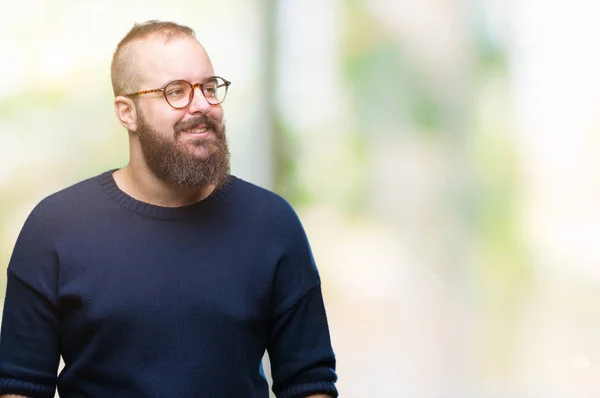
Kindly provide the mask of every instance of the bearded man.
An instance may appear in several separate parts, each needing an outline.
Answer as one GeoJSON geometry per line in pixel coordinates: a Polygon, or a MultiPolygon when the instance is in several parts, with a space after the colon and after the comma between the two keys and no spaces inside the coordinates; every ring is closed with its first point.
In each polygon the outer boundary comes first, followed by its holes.
{"type": "Polygon", "coordinates": [[[20,233],[9,264],[6,295],[0,339],[0,397],[53,398],[56,388],[62,398],[98,397],[175,398],[269,398],[269,388],[261,362],[266,350],[270,356],[274,392],[279,398],[337,397],[335,359],[331,343],[318,273],[305,232],[294,210],[278,195],[231,175],[222,106],[231,82],[215,74],[207,52],[189,27],[169,22],[152,21],[134,26],[118,45],[113,58],[111,72],[116,116],[129,135],[130,157],[127,166],[105,172],[44,198],[33,210],[20,233]],[[66,364],[57,377],[60,356],[66,364]]]}

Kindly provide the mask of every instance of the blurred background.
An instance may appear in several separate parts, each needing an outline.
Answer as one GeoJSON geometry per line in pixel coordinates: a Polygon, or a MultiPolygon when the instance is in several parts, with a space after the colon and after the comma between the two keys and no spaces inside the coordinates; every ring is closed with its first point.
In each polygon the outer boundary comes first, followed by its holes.
{"type": "MultiPolygon", "coordinates": [[[[600,134],[600,52],[598,48],[600,3],[590,0],[307,0],[105,1],[31,0],[13,3],[0,16],[0,265],[5,268],[24,220],[38,201],[61,188],[127,163],[127,134],[114,117],[109,69],[113,50],[134,23],[152,19],[172,20],[192,27],[211,55],[217,73],[233,82],[225,105],[233,174],[278,192],[293,204],[305,225],[321,273],[333,344],[338,357],[339,388],[342,397],[419,398],[600,397],[600,134]]],[[[4,297],[6,272],[0,274],[0,299],[4,297]]]]}

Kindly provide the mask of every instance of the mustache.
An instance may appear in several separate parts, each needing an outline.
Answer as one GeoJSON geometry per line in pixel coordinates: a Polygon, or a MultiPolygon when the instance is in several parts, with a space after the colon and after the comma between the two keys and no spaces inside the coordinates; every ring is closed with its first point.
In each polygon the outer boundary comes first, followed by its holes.
{"type": "Polygon", "coordinates": [[[183,131],[186,131],[197,128],[203,125],[207,127],[213,131],[218,133],[220,129],[220,124],[215,120],[211,118],[206,115],[202,115],[186,121],[180,121],[175,124],[174,129],[175,134],[179,134],[183,131]]]}

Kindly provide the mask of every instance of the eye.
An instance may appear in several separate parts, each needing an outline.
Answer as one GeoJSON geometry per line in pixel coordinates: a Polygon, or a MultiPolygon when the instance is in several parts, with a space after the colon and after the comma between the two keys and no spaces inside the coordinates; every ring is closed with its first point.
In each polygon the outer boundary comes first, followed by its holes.
{"type": "Polygon", "coordinates": [[[208,87],[204,87],[204,94],[207,96],[214,96],[216,92],[216,88],[214,86],[210,86],[208,87]]]}
{"type": "Polygon", "coordinates": [[[183,96],[185,93],[184,89],[180,88],[175,88],[166,92],[167,96],[171,98],[175,98],[183,96]]]}

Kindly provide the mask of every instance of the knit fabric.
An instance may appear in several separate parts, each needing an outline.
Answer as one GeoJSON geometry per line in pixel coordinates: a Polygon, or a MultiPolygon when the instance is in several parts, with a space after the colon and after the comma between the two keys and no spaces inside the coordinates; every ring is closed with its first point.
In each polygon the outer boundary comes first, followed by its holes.
{"type": "Polygon", "coordinates": [[[50,196],[38,204],[28,218],[18,238],[9,266],[0,342],[0,394],[19,394],[29,397],[53,398],[56,386],[62,398],[95,397],[268,398],[268,385],[260,362],[266,349],[270,355],[274,393],[280,398],[298,398],[322,392],[337,397],[335,363],[321,291],[320,280],[303,227],[290,205],[278,195],[232,176],[227,184],[205,199],[189,206],[170,208],[151,205],[132,198],[118,188],[110,170],[50,196]],[[66,365],[57,378],[57,370],[61,354],[66,365]]]}

